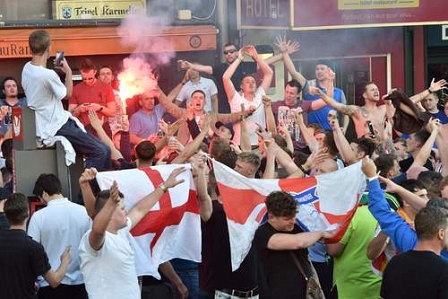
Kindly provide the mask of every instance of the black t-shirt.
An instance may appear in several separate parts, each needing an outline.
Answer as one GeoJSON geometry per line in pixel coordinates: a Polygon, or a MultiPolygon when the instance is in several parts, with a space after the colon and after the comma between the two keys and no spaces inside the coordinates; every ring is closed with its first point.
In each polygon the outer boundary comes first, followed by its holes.
{"type": "Polygon", "coordinates": [[[206,280],[201,283],[201,287],[209,291],[224,289],[234,289],[243,291],[253,289],[258,285],[257,266],[256,256],[252,247],[249,252],[238,269],[233,273],[231,267],[230,244],[226,216],[222,204],[216,200],[212,200],[213,211],[209,220],[203,224],[203,256],[207,256],[200,267],[201,272],[205,270],[208,276],[206,280]],[[210,251],[205,253],[204,250],[210,251]],[[204,267],[208,268],[206,271],[204,267]]]}
{"type": "Polygon", "coordinates": [[[433,252],[429,251],[410,251],[393,257],[386,267],[383,276],[381,288],[381,297],[387,299],[417,299],[426,298],[437,299],[448,298],[448,262],[433,252]]]}
{"type": "MultiPolygon", "coordinates": [[[[402,172],[406,172],[411,166],[414,161],[414,159],[413,157],[409,157],[409,158],[399,161],[399,165],[402,172]]],[[[429,170],[432,171],[434,170],[433,166],[430,160],[429,159],[425,162],[424,167],[425,167],[429,170]]]]}
{"type": "Polygon", "coordinates": [[[34,283],[39,275],[47,273],[51,268],[48,258],[42,245],[34,241],[27,235],[25,231],[13,229],[15,230],[0,230],[0,298],[14,298],[18,299],[25,298],[36,298],[34,287],[34,283]]]}
{"type": "MultiPolygon", "coordinates": [[[[217,86],[218,92],[218,113],[230,113],[230,106],[224,89],[223,82],[222,78],[224,73],[230,65],[226,63],[222,63],[217,65],[213,66],[213,77],[215,78],[215,82],[217,86]]],[[[232,82],[236,90],[239,91],[240,89],[241,81],[244,76],[248,74],[255,74],[257,70],[257,64],[254,62],[241,62],[231,79],[232,82]]]]}
{"type": "MultiPolygon", "coordinates": [[[[279,233],[295,234],[304,232],[297,224],[291,232],[280,232],[276,230],[267,222],[257,229],[253,242],[253,246],[256,249],[259,261],[262,266],[262,270],[266,287],[266,291],[262,289],[266,294],[260,292],[260,296],[269,298],[296,299],[305,298],[306,282],[303,276],[297,267],[292,257],[290,252],[293,252],[301,262],[306,261],[309,265],[308,258],[308,249],[301,249],[292,251],[288,250],[272,250],[267,248],[268,241],[274,234],[279,233]]],[[[309,273],[309,267],[306,271],[309,273]]]]}

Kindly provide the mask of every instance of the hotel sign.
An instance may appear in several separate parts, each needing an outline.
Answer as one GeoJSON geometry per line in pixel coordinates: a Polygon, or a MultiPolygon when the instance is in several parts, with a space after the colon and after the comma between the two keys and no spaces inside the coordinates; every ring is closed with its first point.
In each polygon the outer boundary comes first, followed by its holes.
{"type": "Polygon", "coordinates": [[[131,14],[146,15],[146,0],[122,1],[118,0],[106,1],[75,1],[71,0],[59,1],[57,0],[53,2],[53,18],[60,20],[98,19],[119,19],[131,14]]]}

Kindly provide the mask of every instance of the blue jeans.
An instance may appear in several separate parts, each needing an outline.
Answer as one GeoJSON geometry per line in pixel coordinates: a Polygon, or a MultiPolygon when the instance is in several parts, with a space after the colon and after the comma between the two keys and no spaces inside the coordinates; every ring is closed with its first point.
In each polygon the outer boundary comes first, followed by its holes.
{"type": "Polygon", "coordinates": [[[86,168],[95,167],[99,171],[103,170],[110,169],[110,158],[111,152],[108,146],[95,137],[83,131],[76,125],[75,121],[70,119],[57,131],[56,135],[64,136],[71,143],[77,154],[81,154],[85,156],[86,160],[85,164],[86,168]]]}

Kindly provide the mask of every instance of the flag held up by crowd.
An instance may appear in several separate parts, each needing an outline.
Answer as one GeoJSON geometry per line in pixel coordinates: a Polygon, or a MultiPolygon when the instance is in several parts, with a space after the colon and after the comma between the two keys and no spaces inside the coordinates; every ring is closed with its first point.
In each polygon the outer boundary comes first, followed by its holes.
{"type": "Polygon", "coordinates": [[[236,270],[248,252],[255,232],[266,212],[264,204],[265,197],[271,192],[283,190],[291,193],[299,203],[299,211],[296,217],[303,228],[308,231],[339,229],[331,241],[336,242],[342,237],[356,209],[360,196],[365,189],[366,181],[361,169],[361,162],[357,163],[338,171],[313,177],[294,179],[250,179],[243,176],[217,161],[213,161],[214,170],[228,222],[232,261],[232,271],[236,270]]]}
{"type": "MultiPolygon", "coordinates": [[[[201,242],[200,219],[193,180],[190,170],[179,175],[179,179],[183,179],[184,183],[168,190],[150,212],[135,226],[131,232],[134,237],[131,241],[134,248],[138,275],[151,275],[155,277],[160,277],[157,270],[159,264],[174,258],[181,258],[201,262],[201,242]]],[[[191,170],[190,164],[184,165],[164,165],[147,168],[102,172],[98,173],[97,180],[101,189],[108,189],[113,181],[117,181],[120,190],[124,195],[125,207],[129,209],[145,196],[152,192],[161,183],[168,177],[172,170],[181,166],[191,170]]]]}

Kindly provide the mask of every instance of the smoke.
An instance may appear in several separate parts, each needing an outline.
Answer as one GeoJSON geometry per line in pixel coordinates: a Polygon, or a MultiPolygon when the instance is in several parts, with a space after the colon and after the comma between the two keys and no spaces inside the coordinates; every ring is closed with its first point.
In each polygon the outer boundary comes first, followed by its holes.
{"type": "Polygon", "coordinates": [[[123,59],[123,70],[118,74],[119,86],[119,91],[120,97],[123,101],[136,95],[145,93],[153,91],[157,86],[157,81],[152,66],[141,57],[131,57],[123,59]]]}
{"type": "Polygon", "coordinates": [[[120,36],[122,45],[127,48],[132,48],[133,52],[128,58],[123,59],[121,72],[117,76],[119,83],[120,97],[124,104],[126,99],[131,98],[136,95],[153,91],[157,84],[157,79],[154,71],[159,67],[170,63],[171,59],[175,57],[174,46],[163,35],[164,30],[171,22],[167,14],[157,13],[157,17],[149,17],[145,15],[128,15],[117,30],[118,35],[120,36]]]}
{"type": "Polygon", "coordinates": [[[128,15],[117,30],[118,35],[121,37],[122,46],[135,48],[132,56],[138,55],[142,53],[150,53],[158,59],[156,59],[158,66],[168,64],[175,54],[173,45],[163,37],[164,30],[170,23],[170,18],[165,16],[151,17],[140,15],[128,15]]]}

